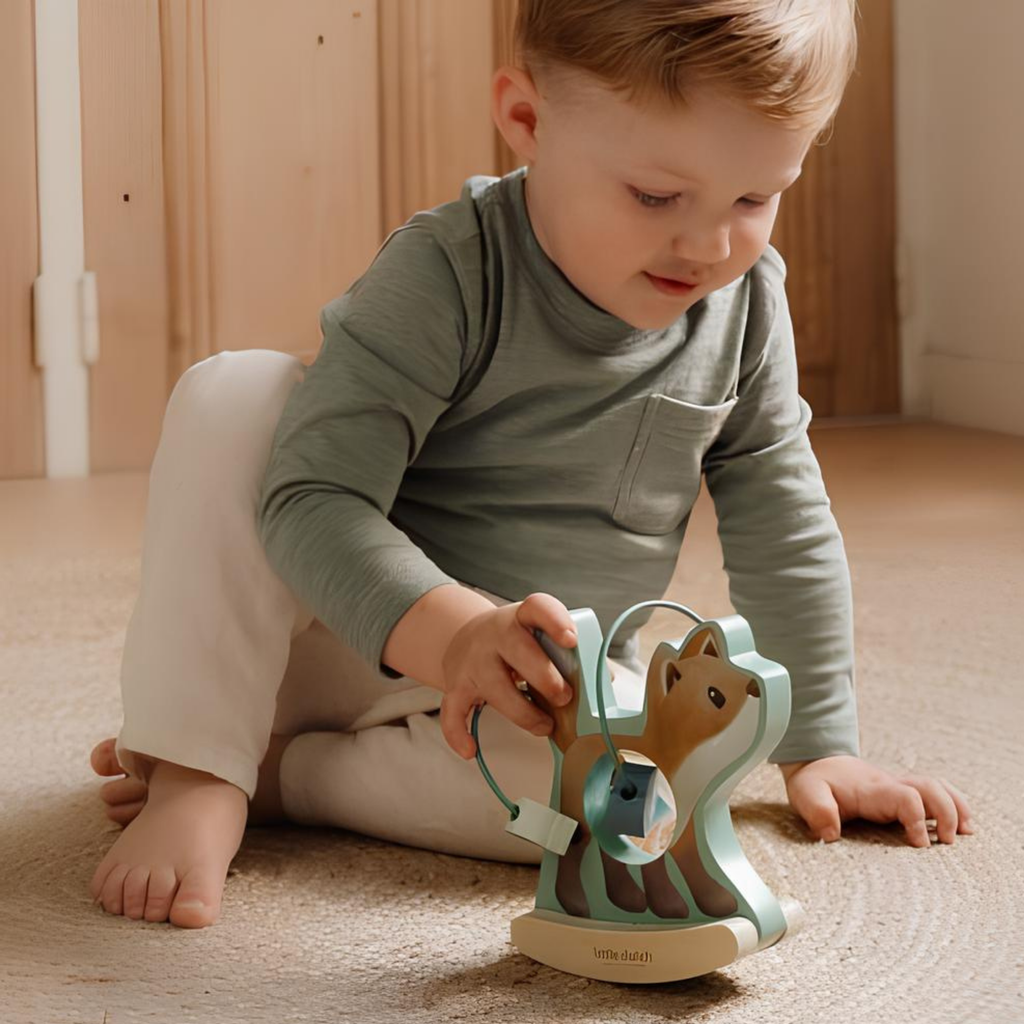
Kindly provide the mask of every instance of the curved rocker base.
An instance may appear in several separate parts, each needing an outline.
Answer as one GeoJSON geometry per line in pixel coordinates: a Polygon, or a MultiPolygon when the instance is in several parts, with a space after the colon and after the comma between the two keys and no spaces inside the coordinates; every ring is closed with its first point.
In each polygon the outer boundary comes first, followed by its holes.
{"type": "MultiPolygon", "coordinates": [[[[698,925],[684,926],[649,924],[626,924],[582,918],[543,909],[536,909],[512,920],[511,941],[524,955],[562,971],[597,980],[643,984],[677,981],[705,974],[725,966],[755,951],[758,946],[758,933],[752,922],[740,916],[698,925]]],[[[797,901],[783,900],[781,904],[788,926],[786,936],[794,933],[804,915],[797,901]]]]}

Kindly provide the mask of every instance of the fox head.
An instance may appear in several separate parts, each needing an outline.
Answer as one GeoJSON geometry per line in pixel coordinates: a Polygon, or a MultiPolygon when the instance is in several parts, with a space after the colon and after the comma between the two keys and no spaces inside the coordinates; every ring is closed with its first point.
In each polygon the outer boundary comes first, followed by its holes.
{"type": "MultiPolygon", "coordinates": [[[[714,631],[709,627],[695,631],[680,650],[667,643],[660,644],[652,657],[647,678],[648,723],[652,736],[668,762],[681,763],[692,751],[725,732],[752,699],[762,696],[758,680],[736,668],[720,653],[714,631]]],[[[671,766],[666,763],[662,770],[671,776],[671,766]]]]}

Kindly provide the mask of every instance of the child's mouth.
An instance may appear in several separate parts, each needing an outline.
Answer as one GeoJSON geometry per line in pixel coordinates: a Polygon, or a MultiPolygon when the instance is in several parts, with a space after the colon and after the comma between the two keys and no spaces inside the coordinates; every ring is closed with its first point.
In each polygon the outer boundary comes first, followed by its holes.
{"type": "Polygon", "coordinates": [[[665,294],[676,296],[686,295],[692,292],[696,286],[660,277],[644,272],[645,275],[654,287],[665,294]]]}

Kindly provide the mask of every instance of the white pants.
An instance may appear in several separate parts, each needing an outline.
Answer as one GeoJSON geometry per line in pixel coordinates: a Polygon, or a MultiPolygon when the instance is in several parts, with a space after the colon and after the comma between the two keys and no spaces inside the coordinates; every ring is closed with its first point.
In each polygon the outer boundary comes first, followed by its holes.
{"type": "MultiPolygon", "coordinates": [[[[294,822],[341,827],[388,840],[453,854],[524,863],[538,863],[541,849],[504,831],[509,813],[486,784],[475,761],[465,761],[447,746],[439,724],[441,693],[408,677],[390,680],[374,671],[307,610],[269,565],[256,529],[257,503],[275,429],[287,397],[305,372],[298,359],[272,350],[223,352],[191,367],[178,382],[169,401],[151,474],[143,545],[141,589],[127,630],[122,667],[123,727],[117,740],[116,755],[127,772],[139,776],[136,753],[202,770],[234,783],[251,798],[271,732],[293,736],[280,763],[284,812],[294,822]]],[[[482,752],[492,774],[513,801],[526,796],[547,804],[554,765],[548,740],[530,735],[488,707],[478,723],[482,752]]],[[[615,687],[644,685],[634,667],[615,662],[615,687]]],[[[472,587],[500,606],[507,600],[472,587]]]]}

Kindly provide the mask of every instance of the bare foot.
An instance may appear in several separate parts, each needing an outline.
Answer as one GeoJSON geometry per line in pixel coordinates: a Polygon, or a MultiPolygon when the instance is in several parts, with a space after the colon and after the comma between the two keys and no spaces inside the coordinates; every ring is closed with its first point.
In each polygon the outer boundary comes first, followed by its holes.
{"type": "Polygon", "coordinates": [[[151,770],[145,804],[101,861],[90,883],[91,896],[109,913],[150,921],[169,920],[177,926],[196,928],[212,924],[218,917],[227,869],[240,844],[245,825],[247,805],[246,794],[232,784],[208,774],[168,762],[157,761],[151,770]]]}
{"type": "MultiPolygon", "coordinates": [[[[106,805],[105,815],[125,828],[139,813],[147,801],[148,785],[143,781],[127,776],[117,760],[115,752],[115,737],[101,741],[92,751],[90,758],[93,770],[102,777],[121,776],[101,786],[100,795],[106,805]]],[[[249,804],[247,825],[257,825],[286,822],[281,802],[279,775],[281,757],[292,736],[275,734],[270,737],[267,753],[259,769],[256,792],[249,804]]]]}

